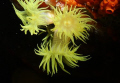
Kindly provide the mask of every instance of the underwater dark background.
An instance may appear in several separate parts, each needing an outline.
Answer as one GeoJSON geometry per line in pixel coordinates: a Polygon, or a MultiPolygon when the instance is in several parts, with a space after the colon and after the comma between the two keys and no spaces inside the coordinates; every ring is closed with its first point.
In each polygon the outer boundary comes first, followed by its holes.
{"type": "Polygon", "coordinates": [[[41,69],[38,68],[40,63],[42,59],[42,57],[35,55],[34,50],[34,48],[37,48],[37,44],[40,45],[42,38],[45,37],[46,33],[45,33],[41,35],[35,35],[31,36],[29,33],[25,36],[24,32],[20,31],[21,27],[20,26],[22,23],[18,17],[16,15],[12,6],[12,2],[20,9],[15,0],[1,0],[0,3],[0,14],[1,18],[0,29],[0,38],[1,42],[0,49],[1,47],[0,62],[0,83],[51,83],[49,82],[56,83],[61,83],[71,82],[86,83],[90,82],[95,83],[120,83],[120,32],[120,14],[116,15],[117,16],[109,15],[107,16],[96,20],[99,24],[95,27],[97,28],[96,30],[92,30],[89,32],[90,34],[89,40],[87,40],[87,45],[82,42],[78,40],[76,40],[77,45],[81,44],[81,45],[77,52],[86,55],[91,55],[91,59],[85,62],[79,62],[80,67],[74,68],[67,67],[67,65],[65,65],[66,70],[67,70],[72,74],[70,75],[62,71],[59,66],[58,69],[58,73],[54,75],[52,77],[45,72],[42,71],[42,67],[41,69]]]}

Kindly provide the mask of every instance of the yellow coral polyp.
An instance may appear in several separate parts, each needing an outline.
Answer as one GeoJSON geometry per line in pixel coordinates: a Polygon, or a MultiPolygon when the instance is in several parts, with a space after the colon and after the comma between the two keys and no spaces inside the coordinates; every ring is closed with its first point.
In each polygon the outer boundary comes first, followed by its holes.
{"type": "Polygon", "coordinates": [[[69,37],[72,41],[74,44],[74,35],[76,39],[78,38],[84,42],[85,42],[86,38],[87,40],[89,35],[87,31],[88,29],[89,31],[91,27],[95,27],[92,25],[87,23],[93,21],[95,21],[86,14],[83,13],[85,12],[81,12],[82,9],[86,9],[84,8],[78,8],[74,7],[73,9],[72,5],[69,10],[67,5],[66,5],[63,10],[64,11],[59,10],[61,9],[57,7],[55,8],[53,7],[55,15],[53,21],[53,22],[55,26],[56,27],[52,29],[53,33],[55,31],[59,32],[57,34],[59,37],[60,39],[62,34],[64,34],[64,36],[65,36],[69,37]]]}
{"type": "Polygon", "coordinates": [[[24,9],[24,11],[20,11],[16,9],[14,5],[13,6],[15,11],[17,15],[21,20],[23,22],[24,26],[22,25],[20,26],[24,29],[20,29],[25,32],[26,35],[28,30],[31,34],[31,35],[36,34],[38,34],[39,31],[44,31],[42,28],[41,30],[39,26],[42,25],[47,25],[48,24],[46,18],[50,18],[46,16],[48,15],[44,14],[47,12],[51,12],[49,10],[45,10],[48,8],[38,8],[43,2],[43,0],[23,0],[25,1],[21,0],[17,0],[19,3],[24,9]]]}
{"type": "Polygon", "coordinates": [[[73,49],[73,47],[69,48],[68,46],[70,38],[69,40],[68,36],[65,42],[63,34],[61,40],[57,35],[56,33],[58,32],[54,32],[54,35],[52,43],[50,42],[47,43],[47,45],[43,45],[43,43],[40,48],[39,46],[37,51],[37,49],[34,50],[37,55],[42,56],[43,56],[43,58],[39,66],[39,67],[43,66],[43,68],[44,72],[47,68],[47,74],[50,74],[50,72],[52,76],[53,74],[57,73],[58,69],[57,71],[57,63],[58,63],[62,70],[70,74],[69,72],[65,70],[63,62],[67,64],[69,66],[73,68],[77,66],[78,66],[77,63],[79,61],[84,61],[88,60],[87,57],[89,56],[82,56],[82,54],[79,54],[75,53],[79,47],[78,45],[78,47],[74,47],[73,49]]]}
{"type": "Polygon", "coordinates": [[[58,7],[56,7],[56,8],[50,5],[53,10],[49,10],[47,10],[47,7],[43,8],[38,8],[43,2],[43,0],[17,0],[19,3],[24,9],[24,11],[18,11],[20,10],[16,9],[14,5],[13,6],[16,13],[19,18],[20,18],[24,25],[21,25],[22,29],[21,30],[25,32],[26,35],[28,30],[31,34],[31,35],[36,34],[38,34],[39,31],[45,31],[39,26],[43,25],[45,26],[51,24],[49,23],[54,23],[55,27],[51,28],[53,29],[48,28],[46,29],[50,29],[48,31],[48,35],[42,40],[44,40],[43,45],[42,43],[40,48],[38,45],[38,49],[34,49],[36,55],[43,56],[43,58],[39,66],[39,67],[43,67],[43,70],[47,70],[47,74],[51,74],[52,75],[58,72],[57,65],[59,65],[63,71],[64,71],[70,74],[64,67],[64,63],[73,68],[76,67],[78,67],[77,63],[79,62],[77,61],[84,61],[88,60],[88,56],[82,56],[82,54],[79,54],[75,53],[79,47],[80,46],[74,47],[70,47],[69,46],[70,40],[72,41],[73,45],[74,46],[75,42],[74,41],[74,37],[81,40],[85,43],[86,43],[85,40],[88,39],[89,34],[88,31],[91,27],[95,27],[89,23],[87,23],[92,21],[96,22],[92,19],[91,19],[89,15],[85,14],[81,10],[86,8],[80,8],[72,7],[72,5],[69,9],[67,5],[66,4],[63,10],[62,10],[58,7]],[[49,41],[47,42],[49,35],[51,37],[49,41]],[[53,13],[52,11],[53,11],[55,12],[53,13]]]}

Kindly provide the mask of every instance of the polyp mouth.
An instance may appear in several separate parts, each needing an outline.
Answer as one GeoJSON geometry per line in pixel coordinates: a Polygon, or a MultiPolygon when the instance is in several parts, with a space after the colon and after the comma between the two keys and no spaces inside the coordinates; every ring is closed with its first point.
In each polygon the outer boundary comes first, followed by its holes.
{"type": "Polygon", "coordinates": [[[114,13],[114,10],[110,9],[107,9],[106,12],[107,14],[111,14],[114,13]]]}

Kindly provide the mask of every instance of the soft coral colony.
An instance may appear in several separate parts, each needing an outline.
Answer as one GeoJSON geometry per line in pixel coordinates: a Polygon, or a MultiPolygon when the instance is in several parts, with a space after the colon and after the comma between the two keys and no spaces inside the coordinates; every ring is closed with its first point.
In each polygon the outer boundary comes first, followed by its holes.
{"type": "Polygon", "coordinates": [[[51,74],[52,75],[58,72],[57,65],[59,65],[63,71],[69,73],[64,67],[64,63],[73,68],[76,67],[80,66],[76,64],[79,62],[77,61],[85,61],[89,59],[88,56],[84,56],[81,54],[76,53],[76,52],[79,47],[80,46],[76,46],[74,39],[79,39],[85,43],[87,42],[84,40],[88,39],[89,34],[88,32],[92,27],[95,28],[90,22],[95,22],[89,15],[85,14],[85,8],[80,8],[74,5],[69,5],[65,2],[63,6],[59,5],[59,6],[51,4],[48,0],[17,0],[19,3],[24,9],[24,11],[20,11],[13,5],[15,12],[19,18],[20,18],[23,23],[21,31],[24,31],[26,35],[28,31],[33,35],[35,34],[36,35],[40,32],[47,32],[48,30],[47,31],[48,28],[51,33],[48,32],[48,34],[44,39],[43,44],[41,44],[41,46],[34,50],[36,55],[43,56],[43,58],[39,66],[39,67],[43,67],[43,70],[47,70],[47,74],[51,74]],[[50,24],[54,24],[55,25],[52,29],[46,26],[50,24]],[[44,3],[45,3],[49,6],[45,7],[40,6],[44,3]],[[41,26],[45,26],[47,29],[42,29],[41,26]],[[70,47],[69,45],[71,41],[73,45],[70,47]],[[49,39],[48,41],[48,37],[52,37],[49,39]]]}

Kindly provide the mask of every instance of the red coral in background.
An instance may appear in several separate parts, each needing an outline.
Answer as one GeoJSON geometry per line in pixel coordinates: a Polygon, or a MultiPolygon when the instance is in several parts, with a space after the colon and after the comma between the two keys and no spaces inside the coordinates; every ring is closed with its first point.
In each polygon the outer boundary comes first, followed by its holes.
{"type": "Polygon", "coordinates": [[[76,0],[76,2],[85,6],[90,12],[94,17],[96,20],[98,17],[105,16],[108,14],[112,14],[116,11],[115,10],[119,9],[120,5],[119,7],[120,3],[120,0],[76,0]]]}

